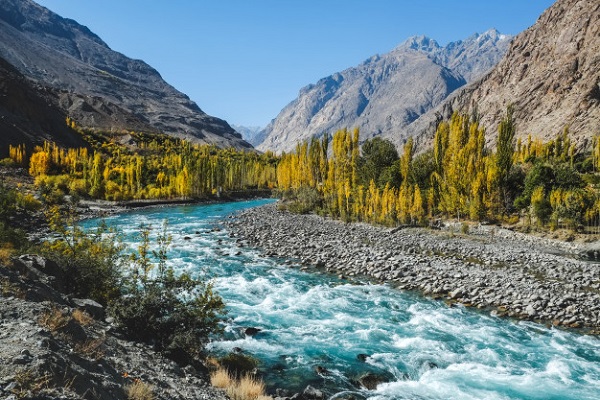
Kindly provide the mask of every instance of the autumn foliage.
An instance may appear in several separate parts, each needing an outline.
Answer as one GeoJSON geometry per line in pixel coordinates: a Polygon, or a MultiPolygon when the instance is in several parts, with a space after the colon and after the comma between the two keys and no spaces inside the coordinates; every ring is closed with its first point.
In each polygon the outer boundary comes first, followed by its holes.
{"type": "Polygon", "coordinates": [[[347,221],[362,221],[392,226],[400,224],[422,224],[437,218],[480,221],[513,221],[521,219],[527,224],[544,225],[550,222],[553,229],[562,226],[578,230],[585,225],[598,226],[600,221],[600,202],[599,189],[600,141],[595,139],[591,153],[584,149],[579,150],[569,141],[568,128],[554,140],[544,143],[529,136],[525,143],[515,139],[516,128],[510,107],[499,125],[494,148],[488,147],[484,130],[475,117],[455,113],[450,120],[439,123],[431,149],[416,156],[412,138],[407,140],[400,156],[393,157],[393,144],[381,139],[366,140],[360,152],[358,131],[340,130],[334,134],[332,140],[327,136],[297,145],[295,152],[282,155],[277,171],[278,187],[290,209],[318,211],[347,221]],[[390,160],[373,170],[373,160],[368,159],[371,153],[390,160]],[[329,148],[330,139],[334,145],[329,148]]]}
{"type": "Polygon", "coordinates": [[[276,160],[272,154],[260,154],[229,149],[219,149],[213,146],[192,144],[182,140],[138,136],[139,142],[135,149],[112,142],[105,142],[93,151],[87,148],[63,149],[50,142],[35,148],[30,158],[29,173],[36,178],[36,183],[44,192],[49,193],[57,190],[61,193],[106,200],[167,199],[181,198],[185,199],[210,197],[224,192],[271,188],[275,185],[276,173],[276,160]]]}

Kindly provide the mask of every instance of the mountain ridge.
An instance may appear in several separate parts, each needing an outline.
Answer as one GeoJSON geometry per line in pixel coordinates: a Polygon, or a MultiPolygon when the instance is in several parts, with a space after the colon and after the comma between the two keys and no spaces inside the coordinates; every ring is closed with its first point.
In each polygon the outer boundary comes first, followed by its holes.
{"type": "Polygon", "coordinates": [[[113,50],[98,36],[74,20],[63,18],[30,0],[4,0],[0,6],[0,55],[27,77],[37,83],[60,91],[60,106],[81,126],[108,130],[115,129],[137,129],[165,133],[199,143],[210,143],[221,147],[252,148],[227,122],[204,113],[197,104],[163,80],[158,71],[142,61],[129,58],[113,50]]]}
{"type": "Polygon", "coordinates": [[[300,89],[298,97],[288,104],[264,130],[265,139],[257,148],[262,151],[271,150],[278,152],[292,150],[298,142],[326,132],[331,133],[337,129],[359,127],[361,131],[361,140],[398,131],[441,102],[456,89],[466,84],[467,80],[459,73],[447,67],[465,53],[467,57],[480,57],[473,61],[468,69],[475,71],[469,77],[478,76],[480,70],[499,58],[511,37],[502,35],[494,29],[480,35],[476,34],[463,41],[452,42],[443,47],[434,40],[424,36],[412,36],[385,55],[373,55],[357,66],[333,74],[300,89]],[[476,46],[481,50],[471,49],[478,37],[483,46],[476,46]],[[455,49],[454,54],[443,54],[448,49],[455,49]]]}
{"type": "Polygon", "coordinates": [[[415,137],[417,143],[428,144],[432,139],[438,122],[456,112],[468,113],[476,108],[482,125],[486,130],[489,143],[493,142],[498,124],[508,105],[513,105],[518,137],[523,138],[530,134],[543,140],[551,139],[568,127],[571,133],[571,140],[582,147],[589,145],[591,137],[600,133],[600,3],[592,0],[558,0],[542,14],[534,25],[515,37],[505,57],[487,74],[477,81],[459,90],[434,109],[423,115],[400,134],[387,136],[399,146],[406,137],[415,137]]]}

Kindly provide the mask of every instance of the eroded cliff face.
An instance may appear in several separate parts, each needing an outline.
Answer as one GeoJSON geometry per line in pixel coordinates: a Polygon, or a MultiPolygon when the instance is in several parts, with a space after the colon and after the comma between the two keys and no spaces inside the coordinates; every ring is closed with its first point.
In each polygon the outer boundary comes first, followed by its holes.
{"type": "Polygon", "coordinates": [[[40,85],[49,87],[59,92],[59,107],[82,126],[105,129],[122,129],[161,132],[200,143],[209,143],[224,147],[251,148],[237,132],[224,121],[206,114],[190,99],[164,81],[158,72],[143,61],[131,59],[110,49],[99,37],[75,21],[63,18],[29,0],[4,0],[0,5],[0,55],[27,77],[40,85]]]}
{"type": "Polygon", "coordinates": [[[494,30],[480,34],[476,34],[465,40],[451,43],[444,47],[426,36],[412,37],[387,54],[373,56],[360,65],[332,75],[302,89],[296,99],[286,106],[264,131],[265,140],[257,147],[261,150],[290,151],[299,142],[324,132],[332,133],[339,129],[359,127],[361,132],[361,140],[380,135],[395,135],[427,111],[439,104],[451,93],[471,80],[479,77],[498,61],[504,53],[511,38],[494,30]]]}
{"type": "Polygon", "coordinates": [[[585,146],[591,137],[600,133],[600,3],[596,0],[560,0],[546,10],[533,26],[515,37],[506,55],[499,64],[480,80],[458,91],[435,109],[421,117],[393,140],[399,144],[406,136],[416,136],[420,143],[426,143],[434,136],[436,122],[441,118],[447,118],[453,111],[470,112],[476,108],[487,133],[489,142],[493,143],[500,119],[509,104],[514,104],[518,136],[525,137],[529,135],[549,140],[569,126],[571,138],[581,146],[585,146]]]}

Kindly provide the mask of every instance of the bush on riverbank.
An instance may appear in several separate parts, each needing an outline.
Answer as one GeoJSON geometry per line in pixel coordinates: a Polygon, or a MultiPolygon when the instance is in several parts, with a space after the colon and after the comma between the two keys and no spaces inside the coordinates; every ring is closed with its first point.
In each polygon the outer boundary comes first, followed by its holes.
{"type": "Polygon", "coordinates": [[[112,302],[110,308],[111,313],[132,338],[147,342],[151,342],[160,350],[164,350],[179,358],[182,352],[194,356],[199,354],[211,334],[220,332],[220,320],[225,311],[225,305],[220,296],[213,292],[211,283],[196,279],[187,274],[176,275],[172,267],[166,264],[168,249],[171,239],[164,224],[162,232],[157,235],[157,250],[150,250],[150,236],[151,228],[147,226],[140,226],[140,243],[137,254],[133,256],[132,271],[126,276],[121,296],[112,302]],[[151,255],[158,261],[154,264],[151,255]]]}
{"type": "Polygon", "coordinates": [[[77,297],[90,298],[105,306],[121,296],[120,286],[123,278],[122,269],[124,262],[121,253],[123,249],[115,232],[111,231],[105,224],[100,224],[94,231],[86,232],[75,223],[75,214],[71,212],[65,212],[56,206],[52,206],[47,213],[50,228],[58,237],[53,240],[42,243],[41,250],[43,255],[56,263],[57,271],[52,271],[62,283],[66,292],[77,297]]]}
{"type": "Polygon", "coordinates": [[[140,243],[137,253],[127,260],[117,234],[102,224],[89,233],[77,226],[70,216],[66,216],[55,206],[48,214],[51,227],[58,236],[55,240],[43,243],[41,247],[44,255],[56,263],[58,279],[62,282],[67,293],[81,298],[91,298],[108,307],[109,312],[130,338],[153,344],[158,350],[165,351],[179,361],[188,362],[190,357],[198,355],[211,334],[220,332],[219,322],[224,312],[225,306],[220,296],[213,292],[211,283],[200,279],[195,279],[187,274],[176,275],[172,267],[167,265],[167,256],[170,239],[166,231],[166,224],[158,235],[156,249],[152,250],[150,241],[151,227],[140,226],[140,243]]]}

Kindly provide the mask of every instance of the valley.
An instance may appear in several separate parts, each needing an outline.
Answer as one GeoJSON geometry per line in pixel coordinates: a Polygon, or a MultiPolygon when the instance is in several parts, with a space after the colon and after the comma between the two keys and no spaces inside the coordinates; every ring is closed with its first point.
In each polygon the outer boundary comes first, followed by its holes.
{"type": "MultiPolygon", "coordinates": [[[[154,39],[139,47],[166,69],[184,48],[187,56],[177,60],[176,73],[197,69],[188,83],[194,97],[179,90],[148,62],[122,54],[89,28],[31,0],[1,0],[0,9],[0,397],[11,399],[116,399],[139,400],[200,398],[220,400],[565,399],[595,399],[600,388],[600,273],[597,262],[600,254],[600,5],[594,0],[557,0],[521,33],[491,28],[450,40],[416,33],[387,50],[341,67],[328,61],[357,30],[368,40],[377,28],[368,20],[341,36],[323,37],[308,3],[282,17],[277,10],[243,5],[223,11],[218,4],[179,3],[156,11],[154,3],[131,14],[131,35],[144,32],[154,39]],[[224,92],[242,75],[252,84],[229,94],[230,116],[268,103],[270,90],[302,69],[324,71],[265,125],[256,117],[235,125],[203,111],[223,101],[197,94],[212,87],[224,92]],[[307,59],[291,68],[278,63],[295,51],[307,59]],[[226,37],[227,45],[214,53],[213,39],[226,37]],[[208,74],[217,54],[229,60],[208,74]],[[271,14],[270,32],[256,20],[271,14]],[[320,54],[315,50],[333,38],[337,41],[320,54]],[[256,31],[268,42],[268,51],[256,39],[256,31]]],[[[385,3],[405,19],[394,28],[410,23],[408,14],[422,10],[385,3]]],[[[115,14],[107,24],[123,35],[115,14]]],[[[106,11],[133,6],[106,4],[106,11]]],[[[501,9],[497,21],[513,20],[501,9]]],[[[447,27],[455,10],[445,8],[447,27]]],[[[360,11],[366,17],[378,9],[374,6],[360,11]]],[[[99,27],[108,20],[97,9],[99,27]]],[[[335,14],[354,10],[352,3],[335,14]]],[[[388,16],[378,16],[382,29],[388,16]]]]}

